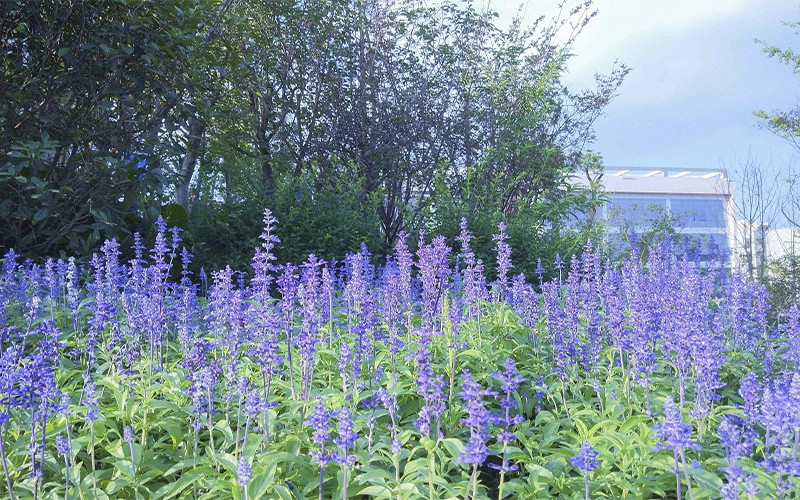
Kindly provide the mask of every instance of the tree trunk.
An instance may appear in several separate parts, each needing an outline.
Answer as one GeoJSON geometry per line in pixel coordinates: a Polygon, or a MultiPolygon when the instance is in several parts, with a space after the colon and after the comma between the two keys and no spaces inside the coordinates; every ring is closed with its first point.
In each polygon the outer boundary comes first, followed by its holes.
{"type": "Polygon", "coordinates": [[[189,210],[189,186],[197,164],[200,155],[205,145],[204,135],[206,127],[202,121],[194,117],[189,119],[188,135],[186,143],[186,151],[182,161],[175,185],[175,197],[176,203],[189,210]]]}
{"type": "Polygon", "coordinates": [[[269,201],[274,196],[275,182],[272,160],[269,145],[260,145],[259,149],[261,156],[262,184],[263,182],[264,193],[269,201]]]}

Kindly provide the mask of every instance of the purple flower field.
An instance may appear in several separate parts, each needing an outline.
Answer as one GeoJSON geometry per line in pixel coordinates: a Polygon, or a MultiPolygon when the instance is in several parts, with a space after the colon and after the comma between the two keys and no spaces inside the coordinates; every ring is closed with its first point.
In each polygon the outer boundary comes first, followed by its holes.
{"type": "Polygon", "coordinates": [[[136,238],[132,259],[124,261],[117,241],[107,241],[84,267],[72,259],[33,264],[8,251],[0,277],[0,498],[210,499],[417,498],[686,498],[765,499],[800,498],[800,314],[797,307],[771,316],[766,291],[719,265],[696,262],[667,243],[614,265],[589,243],[583,253],[541,265],[558,271],[553,282],[515,274],[503,225],[495,237],[497,279],[487,283],[484,264],[470,249],[471,235],[465,223],[455,249],[442,238],[420,234],[417,252],[409,251],[410,235],[403,234],[388,262],[376,267],[365,247],[334,264],[312,256],[299,264],[275,266],[276,220],[266,211],[261,242],[246,273],[228,268],[194,276],[178,230],[160,223],[152,247],[136,238]]]}

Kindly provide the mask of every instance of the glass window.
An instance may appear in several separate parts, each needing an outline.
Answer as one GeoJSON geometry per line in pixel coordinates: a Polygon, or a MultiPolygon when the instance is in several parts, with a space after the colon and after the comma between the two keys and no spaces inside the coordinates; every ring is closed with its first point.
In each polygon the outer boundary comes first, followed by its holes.
{"type": "Polygon", "coordinates": [[[676,249],[678,254],[688,253],[692,259],[696,257],[703,261],[708,261],[713,260],[726,261],[730,253],[727,236],[724,234],[698,234],[682,234],[676,237],[677,244],[676,249]]]}
{"type": "Polygon", "coordinates": [[[722,200],[718,199],[700,198],[696,199],[686,198],[675,198],[671,200],[671,216],[676,219],[678,225],[689,228],[726,228],[724,206],[722,200]]]}
{"type": "Polygon", "coordinates": [[[608,216],[609,220],[613,226],[620,226],[625,224],[632,225],[649,225],[663,216],[666,212],[666,200],[662,198],[650,197],[634,197],[628,198],[612,197],[608,209],[608,216]]]}

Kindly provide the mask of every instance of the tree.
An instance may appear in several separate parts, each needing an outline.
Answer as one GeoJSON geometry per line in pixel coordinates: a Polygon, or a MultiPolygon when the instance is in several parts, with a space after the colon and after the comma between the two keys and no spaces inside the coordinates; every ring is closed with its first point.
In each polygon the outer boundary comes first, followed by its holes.
{"type": "MultiPolygon", "coordinates": [[[[791,165],[782,178],[776,176],[772,186],[768,186],[764,194],[778,192],[778,197],[770,194],[764,197],[764,204],[774,203],[777,207],[773,218],[778,219],[778,211],[790,228],[791,236],[788,248],[784,248],[784,256],[773,262],[765,263],[768,273],[764,276],[763,270],[759,278],[766,279],[767,285],[775,298],[779,309],[788,307],[792,302],[796,302],[800,296],[800,286],[798,286],[798,264],[800,260],[800,249],[795,248],[796,235],[800,233],[800,196],[797,187],[800,182],[800,173],[791,165]],[[782,180],[785,185],[783,189],[779,188],[782,180]]],[[[753,114],[762,119],[764,127],[790,143],[796,151],[800,153],[800,107],[796,106],[792,109],[767,112],[761,109],[753,114]]],[[[788,65],[795,74],[800,74],[800,53],[790,48],[781,48],[757,39],[767,56],[776,58],[782,63],[788,65]]],[[[800,23],[786,23],[800,35],[800,23]]],[[[767,255],[764,247],[762,255],[767,255]]]]}
{"type": "Polygon", "coordinates": [[[735,240],[742,242],[742,253],[737,257],[748,278],[752,281],[763,283],[767,266],[767,230],[773,227],[779,216],[780,199],[769,194],[779,192],[780,175],[750,156],[749,156],[732,167],[733,173],[738,182],[734,204],[735,216],[737,220],[735,240]]]}
{"type": "Polygon", "coordinates": [[[3,222],[0,244],[31,256],[66,251],[85,255],[101,238],[126,235],[148,210],[158,211],[168,176],[167,161],[172,152],[164,138],[180,129],[183,98],[193,87],[192,56],[202,44],[196,26],[207,25],[216,8],[212,3],[195,7],[194,2],[145,3],[123,0],[96,3],[70,0],[29,2],[13,1],[3,3],[4,14],[0,21],[1,74],[0,85],[0,218],[3,222]]]}
{"type": "Polygon", "coordinates": [[[257,228],[261,206],[282,207],[294,218],[292,189],[309,192],[303,208],[312,220],[331,222],[313,206],[338,194],[347,197],[336,220],[378,223],[376,232],[360,226],[356,234],[383,240],[369,243],[374,252],[391,247],[400,231],[433,226],[444,213],[486,214],[486,221],[518,217],[521,229],[534,216],[540,228],[554,227],[575,210],[592,209],[584,193],[571,186],[570,175],[583,164],[584,151],[593,138],[592,125],[621,84],[628,69],[616,66],[590,90],[575,93],[561,82],[573,41],[594,12],[587,3],[524,27],[519,19],[508,29],[500,29],[492,11],[478,11],[471,3],[441,2],[429,6],[417,0],[215,0],[171,2],[44,0],[37,2],[6,2],[1,35],[0,126],[2,243],[30,256],[66,251],[87,254],[99,238],[129,235],[162,213],[191,231],[184,236],[196,253],[218,248],[208,235],[229,233],[209,229],[225,220],[238,227],[257,228]]]}
{"type": "MultiPolygon", "coordinates": [[[[774,133],[790,142],[796,150],[800,151],[800,107],[795,107],[789,110],[777,110],[770,112],[759,110],[753,114],[762,119],[765,127],[774,133]]],[[[755,40],[762,46],[763,52],[771,58],[777,58],[780,62],[789,66],[795,74],[800,74],[800,54],[790,48],[781,48],[761,40],[755,40]]],[[[785,23],[795,29],[796,33],[800,34],[800,22],[795,23],[785,23]]]]}

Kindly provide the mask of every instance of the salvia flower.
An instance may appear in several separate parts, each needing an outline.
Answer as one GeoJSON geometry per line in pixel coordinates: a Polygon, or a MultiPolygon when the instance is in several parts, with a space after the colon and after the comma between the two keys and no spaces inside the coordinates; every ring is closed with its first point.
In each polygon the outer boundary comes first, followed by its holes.
{"type": "Polygon", "coordinates": [[[133,443],[134,437],[134,432],[131,426],[129,425],[128,425],[124,427],[123,432],[123,441],[130,444],[133,443]]]}
{"type": "Polygon", "coordinates": [[[245,456],[240,457],[237,469],[237,480],[240,485],[244,487],[252,480],[253,472],[250,463],[245,456]]]}
{"type": "Polygon", "coordinates": [[[506,224],[502,222],[498,224],[498,234],[493,235],[492,239],[497,245],[493,248],[497,254],[497,279],[495,283],[498,288],[496,295],[496,299],[504,298],[506,293],[506,289],[508,285],[508,273],[512,266],[511,256],[512,252],[511,246],[507,243],[508,237],[506,230],[506,224]]]}
{"type": "Polygon", "coordinates": [[[93,422],[98,419],[100,415],[100,411],[98,408],[98,401],[95,386],[90,376],[86,375],[84,377],[85,382],[84,389],[84,404],[88,409],[86,415],[86,419],[93,422]]]}
{"type": "Polygon", "coordinates": [[[322,402],[321,397],[317,397],[317,401],[310,416],[304,423],[305,426],[310,427],[314,430],[312,436],[313,441],[321,447],[319,451],[314,450],[310,451],[310,455],[322,466],[327,463],[333,460],[333,456],[325,451],[326,442],[330,439],[330,419],[334,412],[326,409],[322,402]]]}
{"type": "Polygon", "coordinates": [[[62,455],[68,455],[70,452],[70,441],[64,436],[60,435],[56,437],[55,442],[57,452],[62,455]]]}
{"type": "Polygon", "coordinates": [[[588,440],[584,440],[581,445],[580,452],[575,456],[570,458],[570,463],[575,467],[585,473],[590,473],[600,464],[597,460],[599,453],[593,448],[588,440]]]}
{"type": "Polygon", "coordinates": [[[762,388],[758,381],[758,377],[753,373],[749,373],[740,382],[739,394],[744,399],[744,413],[750,418],[755,418],[762,388]]]}
{"type": "MultiPolygon", "coordinates": [[[[518,388],[520,383],[528,379],[518,375],[513,359],[508,358],[505,363],[503,372],[496,372],[491,375],[502,382],[501,388],[504,397],[501,399],[500,404],[502,411],[494,417],[494,423],[502,426],[502,431],[498,433],[497,440],[504,444],[504,462],[502,467],[508,467],[505,459],[507,444],[515,439],[514,435],[510,430],[511,426],[521,423],[524,419],[520,414],[512,415],[512,411],[517,405],[515,400],[513,394],[518,388]]],[[[496,464],[490,464],[493,468],[497,468],[496,464]]],[[[516,466],[512,466],[512,470],[516,470],[516,466]]]]}
{"type": "Polygon", "coordinates": [[[655,425],[652,429],[656,434],[657,438],[663,441],[656,446],[652,451],[658,451],[664,449],[680,450],[689,449],[700,449],[700,445],[691,440],[692,426],[683,422],[680,410],[675,404],[672,398],[668,396],[665,401],[664,406],[664,412],[665,418],[663,423],[655,425]]]}
{"type": "Polygon", "coordinates": [[[464,402],[464,408],[467,412],[467,417],[461,421],[463,425],[468,426],[470,430],[470,437],[464,452],[460,454],[457,461],[469,464],[482,464],[486,459],[489,453],[486,443],[489,437],[488,426],[492,419],[492,414],[485,406],[484,396],[493,396],[497,393],[490,389],[483,389],[473,378],[469,370],[463,370],[462,390],[460,394],[464,402]]]}
{"type": "Polygon", "coordinates": [[[334,439],[334,443],[338,446],[341,452],[336,455],[336,461],[341,464],[351,466],[355,465],[355,456],[350,453],[359,436],[353,429],[353,423],[348,406],[339,411],[338,437],[334,439]]]}

